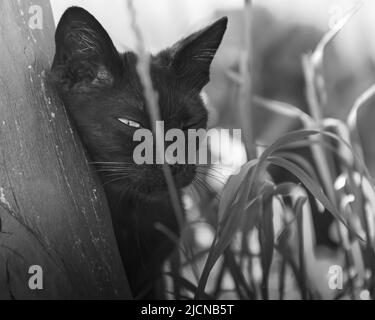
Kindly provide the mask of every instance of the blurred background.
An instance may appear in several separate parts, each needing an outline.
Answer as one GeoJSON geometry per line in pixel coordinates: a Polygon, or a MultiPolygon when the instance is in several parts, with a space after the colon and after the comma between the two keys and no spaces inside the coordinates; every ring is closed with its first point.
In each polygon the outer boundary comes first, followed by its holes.
{"type": "MultiPolygon", "coordinates": [[[[286,0],[263,0],[253,2],[252,32],[253,36],[253,76],[255,93],[265,97],[294,104],[302,109],[306,109],[301,61],[301,55],[313,50],[324,33],[347,12],[360,2],[355,0],[286,0]]],[[[229,69],[236,69],[243,37],[243,0],[136,0],[135,4],[138,14],[138,20],[144,34],[147,46],[151,52],[156,52],[171,45],[184,36],[217,18],[225,15],[229,15],[229,29],[215,62],[213,79],[207,89],[213,111],[213,119],[212,126],[239,128],[238,120],[230,107],[235,99],[232,80],[226,75],[229,69]]],[[[328,100],[325,116],[344,119],[358,96],[374,82],[375,38],[375,3],[371,1],[363,1],[363,6],[327,49],[325,64],[325,72],[328,94],[328,100]]],[[[67,7],[75,5],[81,6],[90,11],[104,25],[120,51],[134,49],[135,41],[130,25],[130,20],[125,0],[51,0],[56,23],[67,7]]],[[[256,109],[254,117],[263,121],[254,121],[256,137],[265,143],[291,127],[288,119],[283,119],[256,109]]],[[[365,154],[372,174],[375,170],[375,145],[371,141],[373,131],[372,120],[375,112],[370,109],[367,114],[361,115],[365,154]]]]}
{"type": "MultiPolygon", "coordinates": [[[[251,68],[252,90],[254,95],[291,104],[308,113],[309,109],[306,97],[306,87],[302,65],[302,56],[313,51],[323,36],[355,6],[361,2],[354,0],[253,0],[249,30],[244,29],[244,0],[135,0],[139,24],[145,37],[146,44],[150,52],[157,52],[212,21],[225,15],[229,17],[229,27],[212,69],[212,80],[205,90],[210,114],[210,127],[225,128],[241,128],[241,118],[236,108],[239,94],[238,85],[232,75],[239,71],[244,35],[251,34],[251,68]]],[[[375,1],[363,1],[360,9],[326,48],[323,67],[327,100],[322,111],[324,118],[346,119],[357,98],[375,82],[375,1]]],[[[212,180],[212,173],[207,177],[211,189],[198,193],[198,200],[192,195],[187,194],[184,201],[189,214],[189,220],[195,224],[190,230],[192,242],[197,248],[198,256],[204,257],[213,242],[218,206],[216,194],[220,195],[227,177],[247,161],[245,149],[239,141],[237,147],[223,154],[235,160],[230,168],[220,168],[213,172],[220,173],[212,180]]],[[[66,8],[73,5],[82,6],[93,14],[104,26],[120,51],[133,50],[135,45],[126,0],[51,0],[56,24],[66,8]]],[[[330,265],[341,265],[345,259],[343,251],[337,250],[337,237],[331,229],[332,219],[322,218],[314,227],[318,229],[317,244],[321,247],[319,251],[313,248],[316,244],[309,232],[305,233],[306,256],[310,281],[316,285],[319,298],[333,298],[334,292],[327,287],[327,275],[330,265]]],[[[301,123],[289,117],[265,109],[253,103],[251,125],[258,146],[268,145],[287,132],[301,128],[301,123]]],[[[365,160],[371,174],[375,175],[375,144],[372,140],[375,135],[375,108],[370,104],[359,113],[359,131],[365,160]]],[[[238,283],[245,279],[239,280],[234,276],[226,276],[225,269],[218,266],[212,273],[207,290],[219,293],[214,297],[238,298],[238,283]],[[221,279],[221,291],[216,288],[216,277],[221,279]]],[[[252,264],[250,281],[261,281],[263,268],[259,259],[254,258],[252,264]]],[[[278,270],[274,264],[270,279],[271,297],[276,297],[281,285],[276,279],[278,270]]],[[[256,234],[251,232],[248,241],[255,258],[259,254],[259,242],[256,234]]],[[[300,294],[295,291],[291,281],[286,281],[283,288],[287,298],[299,298],[300,294]]],[[[198,273],[194,267],[184,270],[183,276],[193,283],[198,273]]],[[[356,272],[366,278],[363,263],[355,264],[356,272]]],[[[206,260],[198,258],[197,268],[201,271],[206,260]]],[[[368,298],[368,290],[361,290],[362,298],[368,298]]],[[[280,181],[288,180],[289,176],[281,176],[280,181]]],[[[213,144],[213,153],[218,152],[213,144]]],[[[307,219],[310,226],[314,223],[307,219]]]]}

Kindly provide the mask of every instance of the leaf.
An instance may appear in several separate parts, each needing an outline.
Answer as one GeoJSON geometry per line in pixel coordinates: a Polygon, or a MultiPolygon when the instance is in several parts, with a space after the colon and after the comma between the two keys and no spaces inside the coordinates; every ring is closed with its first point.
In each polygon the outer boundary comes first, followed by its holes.
{"type": "MultiPolygon", "coordinates": [[[[243,211],[239,210],[228,215],[228,218],[225,223],[215,235],[215,239],[210,251],[200,279],[198,285],[196,293],[196,299],[201,299],[203,295],[207,282],[210,273],[212,269],[220,257],[224,252],[230,244],[236,231],[237,231],[242,219],[243,211]]],[[[250,208],[257,202],[258,197],[251,202],[250,208]]]]}
{"type": "Polygon", "coordinates": [[[253,160],[243,165],[239,173],[230,177],[227,183],[224,188],[222,195],[220,199],[219,208],[219,221],[224,220],[224,214],[228,209],[229,206],[233,205],[236,201],[236,199],[239,193],[239,190],[243,184],[251,169],[257,164],[257,160],[253,160]]]}
{"type": "Polygon", "coordinates": [[[313,62],[317,65],[321,66],[326,46],[332,41],[345,26],[351,19],[359,10],[362,6],[363,4],[362,2],[358,2],[353,8],[348,11],[346,15],[344,15],[342,19],[329,31],[325,34],[317,46],[312,56],[313,62]]]}
{"type": "MultiPolygon", "coordinates": [[[[258,193],[261,188],[263,181],[258,181],[258,178],[268,164],[267,158],[273,153],[279,149],[295,142],[302,141],[312,136],[319,134],[320,132],[316,130],[301,130],[294,131],[283,136],[274,142],[271,146],[266,149],[258,160],[251,161],[241,168],[240,175],[233,176],[225,190],[225,194],[222,198],[220,203],[219,214],[221,218],[218,230],[216,233],[214,242],[212,246],[199,282],[196,294],[196,299],[200,299],[206,286],[209,275],[214,265],[230,244],[235,234],[242,222],[244,213],[250,214],[254,214],[253,206],[258,203],[261,197],[258,193]],[[246,183],[244,182],[250,173],[250,181],[246,183]]],[[[251,221],[255,222],[255,218],[251,221]]]]}
{"type": "MultiPolygon", "coordinates": [[[[361,175],[365,175],[368,180],[373,181],[369,172],[364,162],[361,158],[356,152],[349,142],[345,140],[337,134],[335,133],[317,130],[318,133],[324,136],[332,139],[344,145],[352,154],[356,160],[357,168],[360,171],[361,175]]],[[[307,140],[300,146],[311,146],[318,143],[325,146],[326,149],[328,149],[337,155],[344,165],[349,168],[351,166],[347,162],[345,158],[334,148],[325,141],[324,140],[316,141],[307,140]]]]}
{"type": "Polygon", "coordinates": [[[308,173],[310,177],[314,179],[317,182],[319,182],[319,179],[312,165],[303,157],[296,153],[288,152],[279,152],[275,155],[278,157],[284,158],[292,161],[301,167],[304,171],[308,173]]]}
{"type": "Polygon", "coordinates": [[[179,253],[176,249],[169,260],[170,268],[171,272],[169,273],[172,275],[173,279],[173,294],[174,300],[181,300],[181,292],[182,294],[181,285],[179,279],[180,278],[174,275],[180,275],[181,265],[181,258],[179,253]]]}
{"type": "Polygon", "coordinates": [[[293,143],[303,141],[312,136],[317,135],[321,133],[319,130],[299,130],[297,131],[293,131],[289,133],[285,134],[285,135],[278,139],[270,146],[264,151],[259,160],[259,163],[262,163],[264,161],[271,155],[279,149],[280,149],[293,143]]]}
{"type": "MultiPolygon", "coordinates": [[[[170,277],[173,279],[178,279],[180,286],[182,287],[189,292],[194,293],[196,292],[197,288],[192,282],[186,279],[178,274],[174,274],[170,272],[168,273],[163,274],[170,277]]],[[[208,300],[213,300],[213,298],[208,295],[204,293],[203,294],[203,299],[208,300]]]]}
{"type": "Polygon", "coordinates": [[[267,159],[269,157],[278,150],[283,148],[293,143],[299,142],[303,141],[312,136],[319,134],[320,132],[316,130],[299,130],[297,131],[293,131],[283,136],[278,139],[264,151],[260,157],[255,169],[253,170],[250,178],[250,182],[248,186],[248,189],[255,193],[257,189],[254,185],[258,179],[258,178],[268,164],[267,159]]]}
{"type": "Polygon", "coordinates": [[[286,102],[276,101],[257,96],[253,96],[253,101],[263,107],[271,111],[291,118],[295,118],[300,120],[307,128],[314,127],[315,122],[310,115],[304,112],[300,109],[290,104],[284,103],[286,102]]]}
{"type": "Polygon", "coordinates": [[[321,188],[317,185],[315,181],[310,178],[303,170],[293,163],[287,160],[277,157],[271,157],[267,160],[275,165],[283,168],[287,170],[291,173],[295,175],[304,185],[316,199],[321,202],[324,207],[339,221],[344,224],[347,229],[351,232],[359,239],[364,242],[365,242],[349,225],[336,208],[323,192],[321,188]]]}
{"type": "Polygon", "coordinates": [[[261,249],[261,261],[263,274],[262,283],[262,291],[263,299],[268,300],[269,296],[268,291],[268,287],[270,271],[273,257],[274,249],[274,240],[275,242],[273,219],[273,205],[272,201],[273,197],[264,197],[262,203],[263,210],[262,210],[259,229],[259,238],[261,249]]]}
{"type": "Polygon", "coordinates": [[[241,300],[246,300],[253,299],[255,298],[255,294],[248,286],[246,280],[243,275],[241,268],[241,265],[237,263],[233,254],[230,250],[225,250],[224,256],[225,258],[225,262],[237,288],[237,291],[239,295],[241,300]]]}
{"type": "Polygon", "coordinates": [[[300,280],[301,291],[302,299],[305,300],[307,299],[306,274],[305,262],[304,253],[305,247],[304,249],[303,215],[303,208],[308,198],[304,197],[299,197],[296,202],[295,207],[294,205],[294,210],[296,214],[298,235],[299,260],[300,280]]]}
{"type": "Polygon", "coordinates": [[[322,107],[326,106],[328,100],[326,86],[325,84],[323,60],[326,47],[338,34],[342,29],[350,20],[355,13],[359,10],[362,5],[361,1],[355,5],[331,30],[326,33],[318,44],[315,50],[311,53],[303,55],[302,61],[306,84],[306,93],[311,115],[314,120],[320,124],[323,118],[322,111],[322,107]]]}
{"type": "Polygon", "coordinates": [[[283,197],[290,196],[294,189],[298,187],[299,185],[295,183],[289,182],[285,182],[276,186],[275,192],[274,193],[276,197],[278,195],[283,197]]]}
{"type": "Polygon", "coordinates": [[[358,129],[358,116],[359,112],[375,95],[375,84],[368,89],[356,100],[354,105],[347,119],[347,123],[351,132],[351,139],[355,142],[355,146],[356,152],[360,155],[362,160],[364,159],[360,135],[358,129]]]}

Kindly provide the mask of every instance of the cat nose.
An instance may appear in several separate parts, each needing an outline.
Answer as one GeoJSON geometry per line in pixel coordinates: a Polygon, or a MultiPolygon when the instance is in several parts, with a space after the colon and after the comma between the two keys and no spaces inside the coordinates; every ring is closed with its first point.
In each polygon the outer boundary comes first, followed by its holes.
{"type": "Polygon", "coordinates": [[[177,165],[169,165],[169,167],[171,171],[172,175],[176,175],[177,174],[179,170],[179,166],[177,165]]]}

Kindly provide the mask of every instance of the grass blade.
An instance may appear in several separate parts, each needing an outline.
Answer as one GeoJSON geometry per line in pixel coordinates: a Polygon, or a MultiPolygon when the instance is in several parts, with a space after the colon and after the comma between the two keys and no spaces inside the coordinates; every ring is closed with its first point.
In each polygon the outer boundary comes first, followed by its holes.
{"type": "Polygon", "coordinates": [[[338,210],[335,206],[327,197],[322,190],[303,170],[293,163],[287,160],[277,157],[271,157],[267,160],[273,164],[287,170],[298,178],[315,198],[339,221],[354,235],[359,239],[364,242],[365,242],[350,226],[342,216],[338,210]]]}

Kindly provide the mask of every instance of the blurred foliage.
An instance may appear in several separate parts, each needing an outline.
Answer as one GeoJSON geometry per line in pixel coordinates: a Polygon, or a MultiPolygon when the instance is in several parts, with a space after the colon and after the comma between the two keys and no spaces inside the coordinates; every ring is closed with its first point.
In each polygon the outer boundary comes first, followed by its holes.
{"type": "MultiPolygon", "coordinates": [[[[178,253],[169,265],[168,280],[171,298],[188,299],[366,299],[375,297],[375,195],[374,182],[367,165],[366,144],[370,137],[363,138],[359,113],[374,101],[375,88],[371,87],[355,101],[354,106],[344,114],[341,110],[335,118],[330,111],[331,94],[341,94],[343,87],[347,97],[350,81],[341,74],[335,86],[330,83],[331,75],[340,69],[336,57],[340,55],[331,48],[334,39],[359,8],[353,8],[326,35],[310,28],[302,29],[298,26],[280,26],[274,23],[271,15],[266,12],[251,15],[261,20],[253,24],[254,49],[251,55],[249,73],[253,87],[248,89],[253,94],[246,103],[254,108],[246,129],[256,133],[257,141],[266,137],[258,147],[257,157],[242,166],[239,173],[230,177],[222,190],[214,191],[207,185],[201,185],[184,199],[189,216],[181,238],[186,247],[178,253]],[[329,288],[332,266],[342,266],[343,289],[329,288]],[[317,233],[319,226],[336,245],[317,246],[317,233]],[[286,172],[281,179],[274,179],[276,166],[286,172]],[[259,39],[265,24],[268,28],[269,39],[259,39]],[[332,217],[317,224],[314,220],[318,216],[332,217]]],[[[244,82],[239,62],[242,54],[237,54],[232,43],[224,54],[227,62],[215,70],[213,84],[207,89],[218,114],[215,125],[234,128],[241,124],[233,109],[244,96],[238,94],[244,82]]],[[[206,172],[218,179],[222,173],[221,168],[214,168],[206,172]]],[[[237,21],[241,21],[239,13],[233,13],[237,21]]]]}

